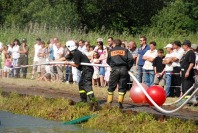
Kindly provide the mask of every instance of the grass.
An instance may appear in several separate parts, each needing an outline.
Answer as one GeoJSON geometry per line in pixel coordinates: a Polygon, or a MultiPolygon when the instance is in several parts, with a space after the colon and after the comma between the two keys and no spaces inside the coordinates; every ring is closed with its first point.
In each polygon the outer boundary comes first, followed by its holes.
{"type": "MultiPolygon", "coordinates": [[[[62,82],[51,82],[51,83],[40,81],[25,79],[16,79],[10,78],[8,81],[6,78],[2,78],[0,82],[2,84],[10,84],[17,87],[17,86],[21,86],[25,87],[23,88],[24,90],[29,88],[30,87],[45,88],[47,90],[53,89],[54,90],[62,90],[72,95],[77,94],[78,96],[79,92],[78,87],[76,84],[66,84],[62,82]]],[[[97,87],[93,87],[94,93],[97,98],[101,99],[106,100],[107,94],[107,87],[103,88],[97,87]]],[[[130,102],[128,103],[132,102],[130,96],[129,91],[128,91],[125,96],[124,102],[130,102]]],[[[183,107],[191,110],[194,111],[198,111],[198,107],[194,106],[185,106],[183,107]]],[[[175,97],[176,98],[168,98],[166,99],[166,103],[171,103],[179,99],[175,97]]],[[[118,96],[118,93],[117,89],[114,93],[114,100],[117,100],[118,96]]]]}
{"type": "MultiPolygon", "coordinates": [[[[83,39],[91,42],[91,45],[96,45],[96,39],[100,37],[104,39],[104,44],[107,44],[107,38],[110,36],[121,39],[122,40],[132,41],[132,40],[137,42],[137,43],[139,47],[139,39],[140,35],[133,36],[129,34],[124,32],[121,34],[119,34],[114,31],[110,31],[104,34],[105,33],[96,32],[92,32],[86,33],[81,30],[75,30],[71,31],[71,30],[66,28],[64,29],[58,29],[54,28],[52,29],[48,29],[43,25],[32,24],[23,29],[19,29],[19,28],[13,25],[13,26],[9,28],[5,27],[0,27],[0,41],[4,43],[5,45],[17,38],[20,40],[24,39],[22,38],[27,38],[28,42],[28,44],[32,50],[36,38],[39,37],[45,41],[47,42],[51,38],[58,37],[63,45],[64,45],[67,40],[73,39],[78,40],[83,39]]],[[[169,37],[164,37],[160,35],[156,35],[152,33],[147,33],[142,35],[144,35],[148,38],[147,39],[148,44],[151,41],[156,41],[158,46],[156,47],[160,48],[164,47],[167,44],[174,41],[175,40],[179,40],[183,41],[183,40],[187,39],[191,40],[192,43],[198,43],[197,40],[197,35],[198,33],[194,34],[191,34],[187,36],[178,35],[174,35],[169,37]]],[[[30,52],[30,58],[32,58],[34,52],[30,52]]]]}
{"type": "Polygon", "coordinates": [[[64,98],[48,99],[41,96],[20,96],[14,93],[9,94],[11,95],[5,97],[0,94],[0,106],[1,110],[13,112],[19,114],[23,114],[30,115],[35,117],[39,117],[52,120],[67,121],[75,119],[83,116],[92,114],[96,114],[98,116],[91,119],[86,123],[85,123],[80,126],[87,128],[87,127],[92,128],[99,129],[108,132],[116,132],[123,133],[127,132],[142,133],[151,133],[155,132],[162,133],[164,132],[169,133],[178,132],[183,133],[190,132],[196,133],[198,130],[198,126],[191,121],[182,121],[178,119],[173,118],[166,121],[162,122],[155,120],[153,116],[145,113],[139,113],[135,115],[128,113],[122,113],[118,108],[114,108],[108,109],[105,108],[96,112],[89,111],[89,106],[86,104],[79,104],[71,105],[70,101],[64,98]]]}

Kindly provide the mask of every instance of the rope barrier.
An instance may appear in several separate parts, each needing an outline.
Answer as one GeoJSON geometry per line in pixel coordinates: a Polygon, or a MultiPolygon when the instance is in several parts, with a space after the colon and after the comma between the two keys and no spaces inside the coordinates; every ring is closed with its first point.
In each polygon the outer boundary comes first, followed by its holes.
{"type": "MultiPolygon", "coordinates": [[[[51,62],[42,63],[38,64],[26,65],[21,65],[19,68],[19,66],[11,68],[9,69],[11,70],[21,68],[28,67],[39,66],[43,65],[56,66],[69,66],[64,63],[66,62],[58,61],[53,61],[51,62]]],[[[85,63],[81,63],[81,65],[92,66],[108,67],[110,66],[106,64],[99,64],[85,63]]],[[[165,73],[168,74],[172,74],[176,75],[176,74],[180,75],[180,73],[165,73]]],[[[168,86],[171,87],[180,87],[181,89],[181,86],[168,86]]],[[[139,72],[135,72],[131,71],[133,73],[137,73],[139,72]]],[[[141,72],[144,73],[150,73],[148,72],[141,72]]],[[[64,73],[67,74],[72,74],[70,73],[64,73]]],[[[75,63],[73,62],[68,62],[71,63],[75,63]]],[[[4,70],[5,69],[0,69],[0,70],[4,70]]],[[[126,83],[129,84],[133,84],[131,83],[126,83]]],[[[52,73],[55,74],[57,73],[52,73]]],[[[73,73],[72,75],[74,75],[73,73]]]]}
{"type": "MultiPolygon", "coordinates": [[[[157,105],[153,100],[148,94],[141,84],[138,81],[134,75],[129,71],[128,73],[137,84],[143,92],[145,95],[157,109],[158,110],[163,113],[168,114],[176,112],[179,110],[189,102],[187,101],[190,101],[193,96],[198,92],[198,88],[194,90],[194,91],[187,100],[183,103],[177,108],[173,110],[166,110],[157,105]]],[[[59,64],[63,64],[66,62],[49,62],[47,63],[37,64],[31,65],[27,65],[19,67],[17,68],[26,67],[38,65],[48,65],[59,64]]],[[[171,105],[177,103],[186,95],[195,87],[193,85],[181,98],[176,101],[172,103],[164,104],[165,105],[171,105]]],[[[101,66],[105,67],[109,65],[99,64],[83,63],[81,63],[81,65],[92,66],[101,66]]],[[[74,63],[72,62],[71,62],[69,63],[74,63]]]]}

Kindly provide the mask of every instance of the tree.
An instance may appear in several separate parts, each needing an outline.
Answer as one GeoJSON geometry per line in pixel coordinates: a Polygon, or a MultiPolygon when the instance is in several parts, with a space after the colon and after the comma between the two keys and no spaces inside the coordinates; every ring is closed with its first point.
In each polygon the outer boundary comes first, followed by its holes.
{"type": "Polygon", "coordinates": [[[194,32],[196,32],[198,29],[197,24],[198,26],[197,16],[198,18],[198,13],[197,0],[194,0],[190,2],[187,0],[176,0],[172,2],[168,5],[168,6],[164,8],[157,14],[152,18],[152,23],[153,31],[157,33],[166,34],[164,35],[179,34],[186,34],[194,32]]]}

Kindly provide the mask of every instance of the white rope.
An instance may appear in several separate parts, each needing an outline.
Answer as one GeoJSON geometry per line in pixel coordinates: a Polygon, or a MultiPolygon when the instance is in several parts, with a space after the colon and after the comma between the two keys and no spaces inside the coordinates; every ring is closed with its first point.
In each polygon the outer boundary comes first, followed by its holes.
{"type": "MultiPolygon", "coordinates": [[[[86,63],[82,63],[84,62],[80,63],[81,65],[90,66],[96,66],[105,67],[109,67],[109,65],[105,64],[98,64],[86,63]]],[[[49,62],[50,66],[52,64],[64,64],[64,62],[49,62]]],[[[73,62],[68,62],[71,63],[75,63],[73,62]]]]}
{"type": "Polygon", "coordinates": [[[195,94],[198,90],[198,88],[194,91],[190,97],[181,105],[177,108],[173,110],[166,110],[158,106],[148,94],[141,84],[140,84],[134,75],[129,71],[128,74],[129,72],[129,74],[137,84],[146,96],[157,109],[158,110],[163,113],[168,114],[176,112],[182,108],[184,105],[185,107],[185,105],[195,94]]]}

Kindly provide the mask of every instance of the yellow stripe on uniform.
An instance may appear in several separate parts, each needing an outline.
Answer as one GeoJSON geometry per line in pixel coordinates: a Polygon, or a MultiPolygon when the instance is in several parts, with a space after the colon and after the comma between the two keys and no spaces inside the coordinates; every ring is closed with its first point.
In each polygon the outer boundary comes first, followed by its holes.
{"type": "Polygon", "coordinates": [[[95,92],[91,91],[86,94],[88,95],[93,94],[95,92]]]}
{"type": "Polygon", "coordinates": [[[125,93],[123,92],[119,92],[119,95],[125,95],[125,93]]]}
{"type": "Polygon", "coordinates": [[[113,95],[113,92],[108,92],[108,95],[113,95]]]}
{"type": "Polygon", "coordinates": [[[183,98],[187,99],[191,96],[188,95],[183,98]]]}
{"type": "Polygon", "coordinates": [[[80,90],[79,93],[86,93],[86,91],[84,90],[80,90]]]}

